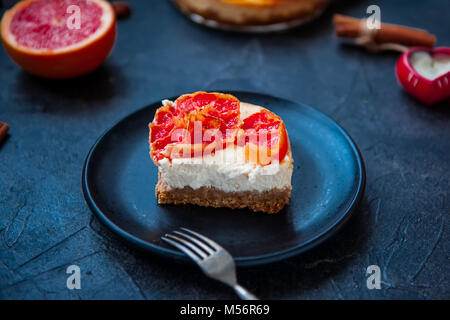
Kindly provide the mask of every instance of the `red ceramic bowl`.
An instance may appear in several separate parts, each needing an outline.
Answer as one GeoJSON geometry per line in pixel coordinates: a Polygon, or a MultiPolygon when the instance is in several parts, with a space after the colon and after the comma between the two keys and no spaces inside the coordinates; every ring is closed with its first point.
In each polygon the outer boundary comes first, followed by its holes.
{"type": "Polygon", "coordinates": [[[448,47],[429,48],[423,47],[413,47],[401,55],[397,62],[396,71],[397,78],[399,82],[404,89],[406,91],[414,97],[426,104],[433,104],[446,99],[450,98],[450,71],[432,80],[425,78],[416,71],[411,64],[410,57],[413,52],[422,51],[428,52],[431,56],[438,54],[450,55],[450,48],[448,47]]]}

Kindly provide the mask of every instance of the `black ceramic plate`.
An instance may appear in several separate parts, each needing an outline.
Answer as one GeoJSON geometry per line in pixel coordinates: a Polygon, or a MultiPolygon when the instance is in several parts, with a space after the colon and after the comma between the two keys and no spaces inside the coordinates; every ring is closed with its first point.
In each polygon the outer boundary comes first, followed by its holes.
{"type": "Polygon", "coordinates": [[[94,144],[87,157],[83,169],[82,182],[85,198],[92,211],[109,227],[124,238],[150,251],[180,259],[188,258],[160,240],[161,235],[184,226],[210,237],[226,248],[235,258],[238,265],[247,266],[273,262],[305,251],[320,243],[338,230],[349,217],[362,195],[365,183],[365,175],[363,161],[355,144],[346,132],[332,120],[316,109],[297,103],[266,95],[243,92],[230,92],[241,100],[266,107],[282,117],[288,130],[294,159],[293,186],[290,204],[280,213],[271,215],[243,210],[220,209],[191,206],[157,205],[154,189],[157,181],[157,168],[150,159],[148,147],[148,123],[153,119],[156,108],[160,106],[159,101],[126,117],[109,130],[94,144]]]}

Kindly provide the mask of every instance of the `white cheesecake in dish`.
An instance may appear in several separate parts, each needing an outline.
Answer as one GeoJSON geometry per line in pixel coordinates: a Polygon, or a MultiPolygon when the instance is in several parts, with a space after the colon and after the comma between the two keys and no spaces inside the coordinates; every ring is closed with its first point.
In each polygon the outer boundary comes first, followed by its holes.
{"type": "Polygon", "coordinates": [[[151,158],[158,167],[159,178],[156,187],[156,194],[159,204],[189,204],[216,207],[243,208],[270,213],[280,212],[289,201],[291,192],[291,178],[293,170],[293,161],[286,129],[282,120],[268,109],[242,102],[233,96],[219,93],[196,92],[192,94],[184,95],[173,102],[165,100],[162,107],[158,109],[153,120],[149,125],[150,131],[150,150],[151,158]]]}

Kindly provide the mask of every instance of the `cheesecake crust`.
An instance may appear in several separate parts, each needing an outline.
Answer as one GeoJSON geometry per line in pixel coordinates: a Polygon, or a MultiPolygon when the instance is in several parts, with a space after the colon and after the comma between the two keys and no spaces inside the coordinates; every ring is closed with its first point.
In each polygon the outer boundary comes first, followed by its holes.
{"type": "Polygon", "coordinates": [[[192,204],[211,207],[225,207],[233,209],[246,208],[256,212],[264,212],[270,214],[280,212],[289,201],[291,194],[291,187],[287,187],[283,189],[276,188],[271,190],[261,192],[257,191],[231,192],[227,192],[211,187],[202,187],[198,189],[193,189],[187,186],[182,188],[171,188],[159,178],[155,190],[157,199],[159,204],[192,204]]]}

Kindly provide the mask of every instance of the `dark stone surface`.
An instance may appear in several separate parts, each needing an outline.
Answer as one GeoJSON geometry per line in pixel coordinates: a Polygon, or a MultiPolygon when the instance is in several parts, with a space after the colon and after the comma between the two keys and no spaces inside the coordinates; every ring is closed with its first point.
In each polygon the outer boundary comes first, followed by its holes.
{"type": "MultiPolygon", "coordinates": [[[[201,89],[227,89],[259,91],[312,105],[331,116],[353,136],[362,151],[367,167],[367,190],[358,211],[342,231],[324,244],[303,255],[268,266],[238,270],[241,283],[263,298],[284,299],[385,299],[406,298],[419,299],[450,298],[449,229],[450,197],[450,111],[448,102],[428,108],[410,98],[396,83],[394,69],[397,53],[372,54],[341,44],[333,35],[331,16],[333,11],[361,17],[371,1],[335,1],[320,19],[302,28],[285,34],[253,36],[217,32],[194,25],[178,13],[168,1],[135,0],[131,18],[119,22],[119,35],[114,53],[98,71],[79,79],[58,82],[39,79],[22,72],[0,49],[0,119],[11,124],[10,136],[0,146],[0,298],[69,299],[112,298],[137,299],[236,298],[231,290],[206,278],[193,266],[183,266],[137,250],[124,243],[95,219],[84,202],[80,182],[82,163],[90,147],[99,135],[122,117],[158,99],[201,89]],[[82,272],[82,289],[71,291],[66,288],[66,267],[72,264],[80,265],[82,272]],[[371,264],[379,265],[382,272],[382,290],[367,290],[365,270],[371,264]]],[[[450,45],[449,1],[380,1],[383,20],[425,28],[438,35],[438,45],[450,45]]]]}

